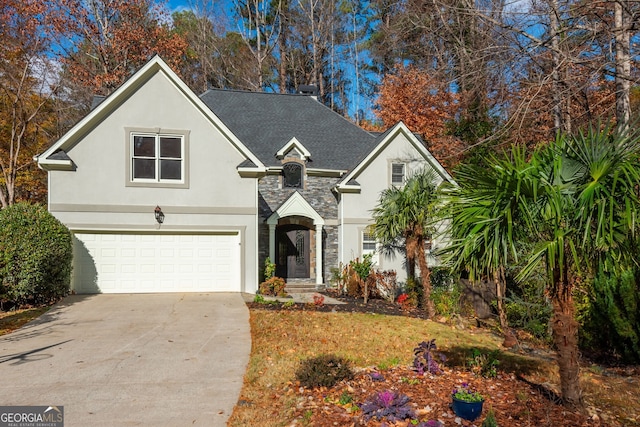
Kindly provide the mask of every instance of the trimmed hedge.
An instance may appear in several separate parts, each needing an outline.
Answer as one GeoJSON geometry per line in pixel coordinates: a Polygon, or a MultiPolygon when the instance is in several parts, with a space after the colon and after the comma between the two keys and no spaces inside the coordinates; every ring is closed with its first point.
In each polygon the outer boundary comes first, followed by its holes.
{"type": "Polygon", "coordinates": [[[72,264],[72,239],[70,231],[41,205],[19,203],[0,210],[0,300],[5,304],[22,305],[28,303],[37,304],[50,303],[68,294],[72,264]]]}

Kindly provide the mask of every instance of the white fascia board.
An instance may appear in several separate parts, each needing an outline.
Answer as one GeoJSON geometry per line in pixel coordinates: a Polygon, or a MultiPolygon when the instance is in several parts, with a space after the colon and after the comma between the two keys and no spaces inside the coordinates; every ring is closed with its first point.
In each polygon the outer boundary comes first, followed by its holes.
{"type": "Polygon", "coordinates": [[[34,156],[33,160],[37,162],[39,168],[46,171],[57,170],[70,171],[74,169],[74,165],[72,160],[56,160],[50,159],[48,160],[39,158],[42,156],[34,156]]]}
{"type": "Polygon", "coordinates": [[[84,136],[85,132],[97,125],[136,90],[157,73],[162,72],[205,117],[221,131],[236,150],[256,165],[258,169],[264,171],[264,165],[228,128],[180,78],[157,54],[109,96],[48,149],[43,153],[33,158],[44,168],[55,161],[46,159],[59,149],[66,149],[74,144],[84,136]]]}
{"type": "Polygon", "coordinates": [[[315,176],[338,177],[340,177],[344,175],[348,171],[344,170],[326,169],[312,168],[308,168],[306,169],[307,175],[315,176]]]}
{"type": "Polygon", "coordinates": [[[335,187],[335,190],[339,193],[360,193],[361,191],[361,187],[360,185],[340,184],[335,187]]]}

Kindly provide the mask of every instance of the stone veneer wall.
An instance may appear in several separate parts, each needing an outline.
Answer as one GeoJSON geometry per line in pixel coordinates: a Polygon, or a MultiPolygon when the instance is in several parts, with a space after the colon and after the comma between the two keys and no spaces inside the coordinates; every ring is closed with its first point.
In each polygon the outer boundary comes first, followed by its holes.
{"type": "MultiPolygon", "coordinates": [[[[266,221],[273,212],[285,201],[289,198],[294,191],[298,191],[325,221],[323,229],[323,282],[328,283],[331,278],[331,269],[338,266],[338,229],[337,225],[338,215],[338,205],[337,200],[331,189],[335,187],[340,178],[311,176],[305,176],[303,189],[281,188],[281,177],[277,175],[269,175],[259,179],[259,213],[260,217],[259,228],[259,256],[260,280],[262,280],[262,274],[264,267],[264,262],[269,253],[269,229],[266,221]]],[[[316,245],[313,240],[310,245],[316,245]]]]}

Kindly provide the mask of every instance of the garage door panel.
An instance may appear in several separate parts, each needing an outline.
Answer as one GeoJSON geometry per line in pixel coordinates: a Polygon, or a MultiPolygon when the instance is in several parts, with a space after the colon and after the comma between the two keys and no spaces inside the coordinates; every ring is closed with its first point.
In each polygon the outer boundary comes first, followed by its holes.
{"type": "Polygon", "coordinates": [[[219,234],[189,235],[109,233],[75,233],[74,250],[74,289],[80,293],[96,293],[174,292],[195,291],[240,291],[240,255],[239,234],[219,234]]]}

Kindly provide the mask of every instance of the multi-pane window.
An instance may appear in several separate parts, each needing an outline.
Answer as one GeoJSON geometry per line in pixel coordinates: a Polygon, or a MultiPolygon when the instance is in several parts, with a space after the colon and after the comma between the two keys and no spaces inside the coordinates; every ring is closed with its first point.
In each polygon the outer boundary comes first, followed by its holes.
{"type": "Polygon", "coordinates": [[[362,232],[362,256],[366,255],[371,254],[372,256],[371,260],[374,265],[378,265],[379,262],[379,258],[377,250],[378,246],[372,229],[369,227],[362,232]]]}
{"type": "Polygon", "coordinates": [[[363,254],[371,253],[375,251],[376,249],[376,241],[374,235],[371,233],[367,231],[363,232],[362,240],[363,244],[362,250],[363,254]]]}
{"type": "Polygon", "coordinates": [[[184,137],[177,135],[147,134],[132,134],[131,142],[132,146],[131,152],[132,154],[131,177],[132,181],[161,182],[180,182],[184,181],[184,137]]]}
{"type": "Polygon", "coordinates": [[[283,187],[288,188],[303,188],[303,168],[301,164],[293,162],[289,162],[284,164],[282,168],[283,172],[283,187]]]}
{"type": "Polygon", "coordinates": [[[392,185],[397,186],[403,186],[405,179],[405,163],[392,163],[391,168],[391,181],[392,185]]]}

